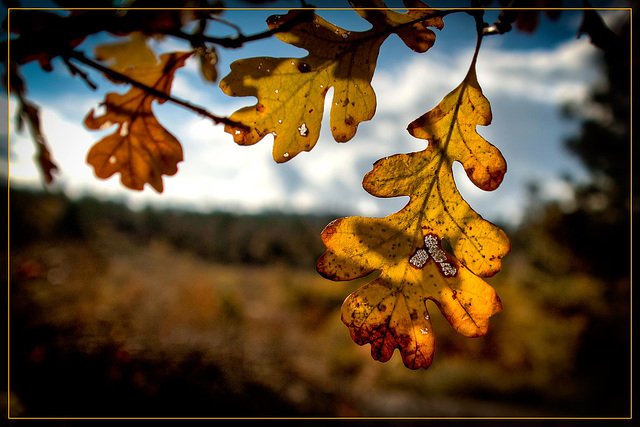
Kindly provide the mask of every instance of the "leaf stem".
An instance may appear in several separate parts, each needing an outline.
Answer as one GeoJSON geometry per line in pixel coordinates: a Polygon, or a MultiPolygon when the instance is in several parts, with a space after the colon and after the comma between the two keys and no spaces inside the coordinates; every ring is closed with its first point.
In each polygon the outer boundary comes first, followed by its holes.
{"type": "Polygon", "coordinates": [[[474,52],[467,76],[473,71],[475,71],[475,68],[482,41],[485,34],[485,29],[487,28],[487,24],[483,21],[484,10],[480,9],[476,10],[475,9],[467,12],[474,18],[476,26],[476,32],[477,36],[475,49],[474,52]]]}

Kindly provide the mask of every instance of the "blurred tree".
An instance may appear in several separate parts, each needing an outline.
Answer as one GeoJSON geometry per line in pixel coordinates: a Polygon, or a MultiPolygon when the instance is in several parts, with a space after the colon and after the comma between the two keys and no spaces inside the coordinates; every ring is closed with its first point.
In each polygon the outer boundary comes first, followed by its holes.
{"type": "Polygon", "coordinates": [[[586,317],[587,323],[576,350],[574,378],[581,378],[585,398],[605,413],[628,411],[630,399],[630,305],[631,229],[631,154],[630,63],[629,50],[619,46],[629,46],[630,21],[626,21],[616,32],[620,35],[614,49],[611,44],[600,44],[606,80],[592,90],[588,102],[566,106],[564,112],[568,118],[582,121],[580,132],[566,141],[567,148],[582,160],[592,177],[588,183],[573,183],[573,203],[544,202],[537,198],[535,186],[532,187],[530,215],[521,229],[512,236],[513,244],[522,248],[536,272],[555,279],[545,284],[532,284],[546,301],[546,306],[561,312],[567,317],[578,314],[586,317]],[[589,284],[593,288],[583,293],[597,296],[600,301],[582,301],[576,304],[572,293],[576,284],[570,280],[580,274],[596,279],[601,285],[589,284]],[[599,400],[604,389],[608,395],[606,399],[599,400]]]}

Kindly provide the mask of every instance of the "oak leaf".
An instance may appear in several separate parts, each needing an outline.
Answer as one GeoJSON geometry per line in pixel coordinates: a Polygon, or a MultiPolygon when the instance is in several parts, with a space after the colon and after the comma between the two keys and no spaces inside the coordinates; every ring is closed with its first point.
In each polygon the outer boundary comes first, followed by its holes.
{"type": "MultiPolygon", "coordinates": [[[[84,123],[87,128],[95,130],[107,128],[117,124],[117,129],[111,134],[103,138],[92,147],[87,156],[87,161],[94,169],[99,178],[105,179],[119,172],[122,184],[130,189],[141,190],[147,182],[157,191],[162,193],[163,189],[162,175],[174,175],[177,171],[177,164],[184,159],[181,143],[159,123],[152,110],[152,102],[164,103],[166,99],[153,94],[141,88],[132,87],[125,94],[109,93],[102,103],[106,110],[104,114],[95,117],[93,109],[87,116],[84,123]]],[[[175,72],[184,65],[186,60],[191,56],[192,52],[175,52],[161,55],[158,63],[151,66],[128,67],[122,72],[127,76],[161,93],[169,95],[175,72]]]]}
{"type": "Polygon", "coordinates": [[[316,267],[322,275],[333,280],[351,280],[379,271],[379,277],[351,294],[342,306],[342,320],[348,326],[352,339],[359,344],[371,344],[372,358],[382,361],[389,360],[395,348],[399,348],[404,364],[411,369],[430,367],[434,352],[434,337],[426,304],[427,299],[434,302],[455,330],[468,337],[485,335],[489,327],[489,317],[502,309],[501,302],[494,289],[481,278],[495,275],[501,269],[501,259],[511,250],[508,238],[501,229],[484,219],[469,206],[457,190],[452,171],[453,161],[461,162],[473,183],[484,190],[492,190],[498,187],[506,171],[506,164],[499,150],[481,137],[475,130],[476,125],[488,125],[491,120],[490,104],[482,93],[472,66],[464,81],[434,108],[410,124],[409,133],[429,141],[427,148],[420,152],[395,155],[378,161],[364,179],[363,186],[371,194],[380,197],[410,196],[408,204],[398,212],[383,218],[350,217],[337,220],[327,226],[321,235],[327,248],[316,267]],[[445,238],[452,248],[451,254],[442,248],[445,238]]]}
{"type": "MultiPolygon", "coordinates": [[[[424,53],[435,42],[435,33],[426,27],[442,28],[444,24],[424,3],[412,1],[413,5],[421,4],[423,9],[410,9],[406,14],[387,10],[355,10],[374,25],[371,29],[363,32],[348,31],[332,24],[315,14],[309,15],[309,11],[293,10],[283,16],[272,16],[267,21],[270,29],[277,30],[282,27],[293,26],[286,31],[277,32],[276,36],[284,42],[306,50],[310,53],[302,58],[278,58],[264,57],[241,59],[231,64],[231,72],[219,82],[221,89],[230,96],[256,96],[257,104],[243,108],[233,113],[230,119],[243,124],[244,128],[227,125],[225,131],[232,134],[236,143],[243,145],[254,145],[268,134],[274,135],[273,157],[278,163],[289,160],[301,152],[311,150],[319,137],[325,97],[330,87],[334,90],[330,114],[330,126],[334,140],[344,143],[354,137],[359,123],[372,119],[376,108],[376,97],[371,84],[380,47],[390,34],[397,33],[410,48],[424,53]]],[[[376,1],[375,5],[384,7],[383,1],[376,1]]]]}

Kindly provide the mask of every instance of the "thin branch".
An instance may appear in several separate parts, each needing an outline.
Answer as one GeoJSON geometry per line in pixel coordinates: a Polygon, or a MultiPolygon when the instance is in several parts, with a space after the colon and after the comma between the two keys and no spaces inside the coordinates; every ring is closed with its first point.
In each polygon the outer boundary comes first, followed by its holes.
{"type": "Polygon", "coordinates": [[[190,103],[186,101],[158,90],[152,87],[142,83],[129,77],[124,74],[104,66],[85,56],[82,52],[76,51],[72,51],[67,54],[68,59],[73,59],[86,65],[100,72],[114,80],[131,85],[143,90],[149,94],[183,107],[211,120],[216,124],[223,124],[242,129],[247,127],[242,124],[225,117],[218,116],[213,114],[204,108],[190,103]]]}
{"type": "Polygon", "coordinates": [[[236,31],[236,37],[241,35],[242,31],[240,27],[236,24],[220,17],[215,15],[211,15],[209,19],[210,19],[221,24],[228,26],[236,31]]]}
{"type": "Polygon", "coordinates": [[[269,38],[278,33],[288,31],[297,25],[304,22],[312,22],[314,10],[305,10],[301,14],[280,26],[258,33],[250,35],[239,34],[234,37],[218,37],[208,36],[201,34],[190,34],[179,30],[166,32],[166,34],[189,41],[193,44],[200,44],[204,42],[215,44],[223,47],[236,49],[242,47],[245,43],[269,38]]]}
{"type": "Polygon", "coordinates": [[[78,76],[93,90],[97,90],[98,86],[90,80],[87,74],[83,71],[70,62],[68,58],[64,57],[63,60],[69,71],[73,76],[78,76]]]}

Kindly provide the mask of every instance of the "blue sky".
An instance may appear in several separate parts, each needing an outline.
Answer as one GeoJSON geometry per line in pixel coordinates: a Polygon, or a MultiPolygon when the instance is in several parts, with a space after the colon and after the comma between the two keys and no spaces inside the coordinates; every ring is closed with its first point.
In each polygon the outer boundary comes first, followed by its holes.
{"type": "MultiPolygon", "coordinates": [[[[57,61],[53,73],[44,73],[33,63],[22,68],[28,84],[27,98],[41,106],[43,127],[61,171],[53,188],[76,198],[86,194],[125,201],[135,208],[146,206],[181,207],[198,210],[234,210],[242,212],[276,210],[382,216],[395,212],[406,203],[406,199],[378,199],[363,191],[361,181],[377,159],[394,154],[423,150],[427,142],[413,138],[405,131],[408,124],[435,105],[462,81],[472,56],[475,40],[474,19],[461,13],[445,18],[445,28],[437,33],[435,46],[423,55],[412,52],[394,35],[383,44],[372,85],[377,95],[378,107],[373,120],[361,124],[354,139],[341,145],[332,139],[325,119],[318,144],[310,153],[303,153],[284,164],[276,164],[271,158],[272,138],[267,137],[252,147],[238,147],[223,128],[169,103],[153,106],[158,119],[183,143],[184,159],[176,175],[164,178],[165,190],[160,195],[148,186],[142,193],[124,189],[116,176],[99,181],[84,160],[90,147],[108,132],[88,131],[81,126],[84,116],[101,102],[106,91],[122,90],[94,73],[92,78],[101,88],[94,93],[81,80],[70,77],[64,65],[57,61]]],[[[601,80],[601,70],[596,59],[598,53],[586,36],[575,38],[581,19],[580,11],[563,11],[560,21],[551,22],[543,17],[539,30],[533,35],[514,32],[485,38],[477,64],[478,80],[492,106],[493,121],[490,126],[477,128],[478,132],[502,151],[509,169],[500,189],[489,193],[476,189],[458,167],[454,171],[458,187],[471,206],[489,220],[517,224],[525,210],[527,183],[539,182],[544,196],[569,201],[570,191],[561,176],[569,175],[578,180],[589,179],[584,169],[563,147],[564,139],[577,131],[579,124],[562,118],[558,113],[564,103],[585,101],[590,87],[601,80]]],[[[173,94],[220,115],[227,115],[244,106],[256,104],[254,98],[229,98],[214,84],[204,82],[198,74],[196,59],[175,75],[173,94]]],[[[41,187],[41,181],[32,159],[34,147],[27,134],[16,133],[12,127],[9,134],[11,186],[41,187]]],[[[244,49],[220,51],[219,75],[224,77],[234,59],[253,56],[300,57],[307,52],[273,39],[248,44],[244,49]]],[[[240,25],[246,35],[265,30],[267,16],[286,11],[252,10],[227,11],[223,17],[240,25]]],[[[339,26],[354,31],[366,29],[368,23],[350,10],[321,10],[317,13],[339,26]]],[[[151,44],[157,51],[188,50],[188,45],[169,39],[151,44]]],[[[106,39],[102,34],[89,39],[79,48],[90,54],[92,47],[106,39]]],[[[628,15],[626,11],[607,11],[602,13],[609,22],[628,15]]],[[[489,11],[486,21],[492,22],[498,11],[489,11]]],[[[13,114],[15,103],[10,100],[8,113],[13,114]]],[[[229,32],[223,25],[211,29],[229,32]]],[[[281,4],[295,6],[300,3],[293,1],[281,4]]]]}

